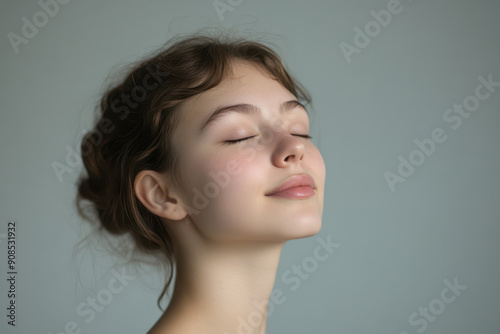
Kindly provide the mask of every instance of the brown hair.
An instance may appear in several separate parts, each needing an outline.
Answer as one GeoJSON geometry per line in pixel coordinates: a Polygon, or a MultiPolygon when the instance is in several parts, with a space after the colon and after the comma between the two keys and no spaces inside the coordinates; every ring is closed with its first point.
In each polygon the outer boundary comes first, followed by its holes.
{"type": "Polygon", "coordinates": [[[85,199],[91,202],[90,209],[99,219],[98,232],[105,230],[115,235],[130,234],[138,250],[146,254],[159,256],[167,266],[169,277],[157,301],[158,308],[172,280],[175,255],[171,236],[159,217],[148,211],[136,197],[133,187],[135,177],[142,170],[152,170],[171,176],[176,184],[182,184],[177,166],[178,153],[172,143],[172,135],[178,123],[182,104],[188,99],[219,85],[226,75],[232,60],[243,60],[258,65],[299,99],[308,105],[312,102],[309,93],[289,74],[277,53],[262,43],[241,38],[214,36],[195,33],[180,40],[173,38],[157,51],[133,64],[119,83],[113,85],[104,92],[97,107],[98,116],[93,129],[85,134],[81,143],[81,153],[87,176],[81,175],[77,183],[76,207],[82,218],[92,221],[83,211],[81,203],[85,199]]]}

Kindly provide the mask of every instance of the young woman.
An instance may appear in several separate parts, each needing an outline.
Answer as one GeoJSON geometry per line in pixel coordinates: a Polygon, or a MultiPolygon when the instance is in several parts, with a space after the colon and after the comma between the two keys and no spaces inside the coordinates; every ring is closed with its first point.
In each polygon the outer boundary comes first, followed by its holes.
{"type": "Polygon", "coordinates": [[[274,283],[281,251],[286,241],[315,235],[321,228],[325,178],[325,165],[319,150],[310,140],[308,111],[305,106],[311,102],[309,94],[288,72],[277,54],[265,44],[240,38],[195,34],[175,42],[136,64],[121,82],[110,88],[104,95],[99,106],[101,114],[93,130],[84,136],[81,146],[86,175],[79,179],[77,200],[79,212],[85,217],[79,202],[89,199],[103,229],[115,234],[130,233],[138,250],[154,255],[168,265],[170,275],[158,300],[159,305],[176,271],[174,290],[168,307],[148,334],[174,333],[178,334],[265,333],[268,304],[274,283]]]}

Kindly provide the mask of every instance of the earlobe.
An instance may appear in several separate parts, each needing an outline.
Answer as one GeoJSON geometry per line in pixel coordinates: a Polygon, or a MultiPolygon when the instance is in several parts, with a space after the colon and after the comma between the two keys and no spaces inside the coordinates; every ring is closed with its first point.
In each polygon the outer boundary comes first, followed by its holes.
{"type": "Polygon", "coordinates": [[[166,182],[164,177],[155,171],[148,170],[144,170],[139,172],[134,181],[134,191],[136,196],[143,205],[152,213],[158,216],[173,220],[182,220],[189,213],[183,208],[181,199],[175,194],[175,192],[168,182],[166,182]]]}

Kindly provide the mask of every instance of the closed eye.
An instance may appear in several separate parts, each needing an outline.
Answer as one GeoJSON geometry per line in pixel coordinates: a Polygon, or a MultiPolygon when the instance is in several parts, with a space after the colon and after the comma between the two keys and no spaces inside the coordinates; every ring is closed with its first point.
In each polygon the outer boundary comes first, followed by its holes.
{"type": "MultiPolygon", "coordinates": [[[[252,138],[256,136],[251,136],[249,137],[243,138],[235,140],[229,140],[225,142],[228,144],[235,144],[252,138]]],[[[291,135],[302,137],[308,139],[312,139],[312,137],[308,135],[305,135],[293,134],[291,135]]]]}

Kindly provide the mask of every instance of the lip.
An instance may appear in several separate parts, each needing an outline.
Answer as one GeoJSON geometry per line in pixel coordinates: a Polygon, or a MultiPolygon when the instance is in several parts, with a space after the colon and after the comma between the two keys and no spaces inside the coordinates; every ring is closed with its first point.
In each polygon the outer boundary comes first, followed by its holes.
{"type": "Polygon", "coordinates": [[[268,196],[277,196],[290,198],[291,197],[309,197],[314,195],[315,183],[312,177],[309,174],[304,173],[300,174],[294,175],[287,179],[279,186],[265,195],[268,196]]]}

